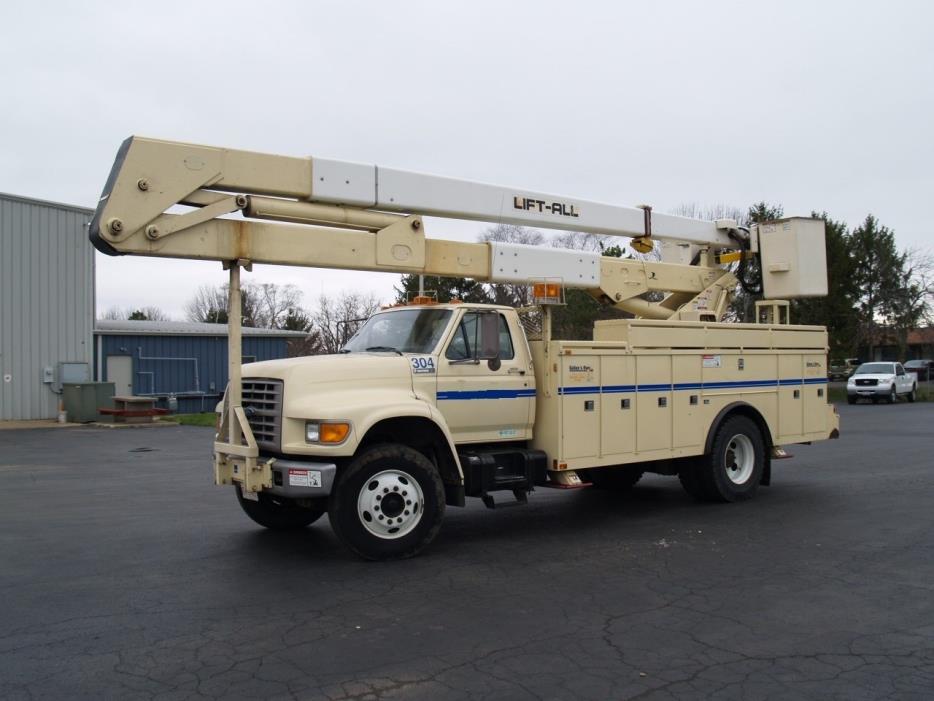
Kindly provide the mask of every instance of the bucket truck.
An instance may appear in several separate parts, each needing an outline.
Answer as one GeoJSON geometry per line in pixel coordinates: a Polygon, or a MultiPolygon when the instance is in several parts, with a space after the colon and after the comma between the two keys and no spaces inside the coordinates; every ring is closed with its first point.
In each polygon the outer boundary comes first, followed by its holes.
{"type": "Polygon", "coordinates": [[[441,527],[445,509],[479,497],[489,508],[524,503],[535,487],[627,489],[646,471],[679,477],[685,489],[697,499],[729,502],[747,499],[771,479],[772,460],[783,455],[783,446],[837,437],[839,419],[827,399],[827,336],[825,328],[789,324],[787,299],[827,294],[823,222],[796,217],[745,228],[730,220],[704,221],[556,195],[317,157],[298,158],[132,137],[120,148],[90,227],[91,241],[103,253],[220,261],[229,271],[229,379],[213,449],[214,482],[231,490],[249,518],[270,529],[302,529],[326,514],[340,539],[365,559],[409,557],[426,548],[441,527]],[[390,307],[369,318],[339,354],[241,364],[240,275],[255,263],[461,277],[490,282],[529,283],[535,292],[537,325],[528,332],[517,309],[449,301],[390,307]],[[638,251],[663,245],[662,261],[616,258],[591,253],[497,242],[473,243],[428,237],[425,217],[497,222],[628,237],[638,251]],[[584,289],[600,301],[629,312],[634,318],[596,322],[592,341],[552,339],[551,310],[569,288],[584,289]],[[754,324],[721,322],[737,280],[763,292],[754,324]]]}

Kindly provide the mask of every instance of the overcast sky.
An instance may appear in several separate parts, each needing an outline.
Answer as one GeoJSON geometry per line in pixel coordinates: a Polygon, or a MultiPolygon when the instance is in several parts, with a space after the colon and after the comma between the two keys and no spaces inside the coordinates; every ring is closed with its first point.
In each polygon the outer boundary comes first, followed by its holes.
{"type": "MultiPolygon", "coordinates": [[[[502,2],[188,2],[180,3],[6,3],[0,25],[0,191],[94,207],[120,142],[130,134],[300,156],[318,155],[454,176],[620,204],[649,203],[662,212],[686,202],[745,206],[762,199],[783,205],[787,215],[823,210],[853,226],[871,212],[895,231],[900,246],[934,247],[930,234],[934,152],[934,2],[502,2]]],[[[97,257],[98,308],[157,305],[178,319],[197,285],[224,282],[219,264],[97,257]]],[[[368,289],[389,301],[396,275],[262,267],[245,279],[299,284],[310,303],[319,293],[368,289]]],[[[431,221],[428,235],[473,239],[485,225],[431,221]]]]}

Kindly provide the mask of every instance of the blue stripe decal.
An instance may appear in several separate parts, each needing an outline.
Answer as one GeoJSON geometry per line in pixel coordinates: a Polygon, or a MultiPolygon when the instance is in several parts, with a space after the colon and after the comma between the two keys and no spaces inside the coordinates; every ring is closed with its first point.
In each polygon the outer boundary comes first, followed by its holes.
{"type": "Polygon", "coordinates": [[[602,393],[628,393],[636,391],[636,385],[609,385],[602,387],[602,393]]]}
{"type": "Polygon", "coordinates": [[[648,392],[687,391],[729,389],[762,388],[776,388],[780,386],[819,385],[827,384],[827,378],[796,378],[796,379],[774,380],[723,381],[702,383],[655,384],[635,385],[617,385],[570,387],[559,387],[558,395],[587,394],[602,394],[648,392]]]}
{"type": "Polygon", "coordinates": [[[439,391],[437,394],[437,400],[468,400],[491,399],[509,399],[534,397],[537,394],[534,388],[527,389],[523,388],[514,390],[506,389],[450,391],[439,391]]]}
{"type": "MultiPolygon", "coordinates": [[[[720,382],[661,384],[588,386],[574,387],[559,387],[558,395],[603,394],[648,392],[688,391],[788,386],[815,385],[827,384],[827,378],[798,378],[796,379],[773,380],[724,381],[720,382]]],[[[436,400],[463,400],[531,398],[536,396],[536,390],[531,388],[505,389],[451,391],[438,391],[436,400]]]]}
{"type": "Polygon", "coordinates": [[[593,394],[600,393],[600,386],[582,386],[580,387],[559,387],[558,394],[593,394]]]}

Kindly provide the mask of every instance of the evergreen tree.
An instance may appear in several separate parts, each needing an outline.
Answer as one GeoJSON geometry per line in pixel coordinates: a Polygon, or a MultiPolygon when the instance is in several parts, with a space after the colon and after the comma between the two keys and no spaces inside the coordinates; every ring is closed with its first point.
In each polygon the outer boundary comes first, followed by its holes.
{"type": "Polygon", "coordinates": [[[860,226],[853,230],[849,238],[851,254],[854,262],[853,276],[857,314],[857,340],[859,345],[868,349],[868,359],[872,360],[878,339],[879,324],[895,322],[899,310],[900,288],[904,283],[904,268],[905,256],[897,251],[893,232],[880,224],[871,213],[860,226]]]}
{"type": "MultiPolygon", "coordinates": [[[[481,303],[490,303],[492,300],[485,286],[481,283],[468,278],[454,278],[430,276],[424,276],[424,289],[426,293],[436,293],[438,302],[445,303],[455,299],[466,302],[481,303]]],[[[396,303],[406,303],[412,300],[419,292],[419,276],[415,274],[403,274],[400,280],[400,286],[394,288],[396,293],[396,303]]]]}

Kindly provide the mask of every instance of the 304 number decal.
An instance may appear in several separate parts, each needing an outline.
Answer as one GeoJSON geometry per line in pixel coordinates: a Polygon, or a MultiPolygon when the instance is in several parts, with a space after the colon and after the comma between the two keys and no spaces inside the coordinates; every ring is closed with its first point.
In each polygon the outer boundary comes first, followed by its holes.
{"type": "Polygon", "coordinates": [[[418,374],[432,374],[436,372],[434,358],[430,356],[415,356],[410,357],[410,361],[413,373],[418,374]]]}

